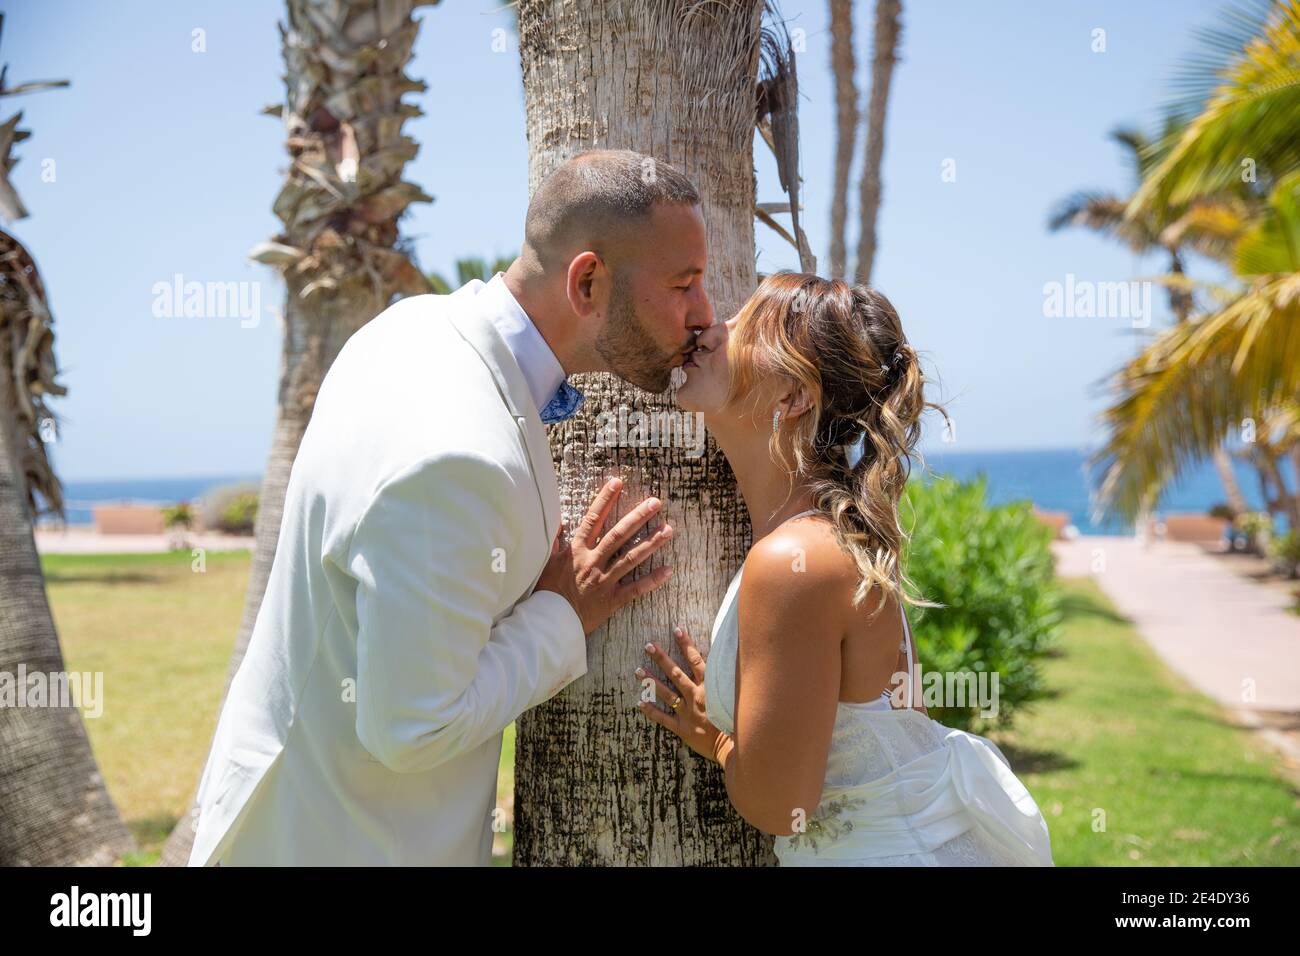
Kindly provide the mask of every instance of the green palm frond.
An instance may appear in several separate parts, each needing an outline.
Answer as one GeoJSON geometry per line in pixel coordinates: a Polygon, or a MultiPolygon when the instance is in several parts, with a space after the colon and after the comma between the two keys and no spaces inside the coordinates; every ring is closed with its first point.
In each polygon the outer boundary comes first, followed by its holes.
{"type": "Polygon", "coordinates": [[[1087,191],[1078,191],[1062,200],[1052,212],[1047,225],[1052,232],[1068,227],[1078,227],[1090,230],[1122,242],[1136,253],[1146,252],[1157,241],[1157,237],[1145,220],[1125,219],[1126,201],[1111,194],[1087,191]]]}
{"type": "Polygon", "coordinates": [[[1102,473],[1097,509],[1130,519],[1152,503],[1159,491],[1219,446],[1227,434],[1245,418],[1257,415],[1260,408],[1287,402],[1300,393],[1300,274],[1286,274],[1264,280],[1226,307],[1205,318],[1171,327],[1112,379],[1118,398],[1103,415],[1110,434],[1106,444],[1090,463],[1102,473]]]}
{"type": "Polygon", "coordinates": [[[1169,111],[1191,117],[1203,112],[1208,102],[1218,90],[1221,76],[1228,72],[1250,42],[1263,33],[1278,7],[1284,5],[1277,0],[1232,0],[1222,8],[1214,25],[1191,30],[1200,48],[1176,66],[1170,85],[1176,96],[1168,105],[1169,111]]]}
{"type": "Polygon", "coordinates": [[[1257,3],[1235,9],[1237,30],[1218,36],[1215,53],[1191,64],[1183,83],[1199,93],[1212,83],[1203,111],[1191,121],[1163,161],[1151,172],[1130,203],[1129,214],[1133,219],[1150,214],[1152,209],[1184,203],[1220,190],[1239,187],[1246,170],[1253,169],[1261,181],[1279,178],[1300,167],[1300,13],[1300,0],[1289,0],[1271,6],[1261,15],[1257,3]],[[1252,23],[1260,32],[1248,32],[1252,23]]]}
{"type": "Polygon", "coordinates": [[[1282,179],[1270,197],[1269,204],[1250,229],[1245,232],[1234,251],[1232,262],[1234,270],[1241,276],[1255,276],[1300,272],[1300,170],[1282,179]]]}
{"type": "Polygon", "coordinates": [[[490,260],[483,257],[466,257],[456,260],[455,267],[458,282],[455,286],[440,273],[432,272],[427,276],[435,294],[448,294],[476,278],[485,282],[490,280],[496,273],[506,271],[515,259],[514,255],[496,257],[490,260]]]}
{"type": "Polygon", "coordinates": [[[1257,213],[1248,203],[1239,199],[1205,199],[1194,202],[1160,233],[1159,242],[1170,248],[1186,248],[1220,262],[1226,262],[1257,213]]]}

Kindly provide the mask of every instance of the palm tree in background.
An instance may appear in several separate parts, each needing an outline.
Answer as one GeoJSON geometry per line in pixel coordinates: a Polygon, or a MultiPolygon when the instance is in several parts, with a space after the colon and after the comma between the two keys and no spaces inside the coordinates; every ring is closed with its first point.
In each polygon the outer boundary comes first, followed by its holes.
{"type": "Polygon", "coordinates": [[[882,199],[882,167],[888,98],[901,34],[901,0],[876,0],[871,89],[864,119],[866,124],[865,155],[859,186],[859,214],[860,222],[854,280],[863,285],[870,284],[877,248],[877,222],[882,199]]]}
{"type": "MultiPolygon", "coordinates": [[[[1130,199],[1099,191],[1078,191],[1062,201],[1049,218],[1049,229],[1056,232],[1068,227],[1084,228],[1124,244],[1133,253],[1142,257],[1159,250],[1168,256],[1169,274],[1165,283],[1170,308],[1179,323],[1189,320],[1194,304],[1192,291],[1185,279],[1185,245],[1214,258],[1221,258],[1224,249],[1223,218],[1232,216],[1235,206],[1227,197],[1198,203],[1194,209],[1162,205],[1145,209],[1142,215],[1130,217],[1125,214],[1130,199]]],[[[1124,149],[1138,187],[1159,161],[1159,145],[1173,141],[1183,125],[1176,117],[1169,117],[1162,136],[1154,142],[1138,130],[1126,128],[1113,129],[1110,138],[1124,149]]],[[[1225,448],[1219,445],[1212,456],[1233,515],[1242,514],[1248,509],[1225,448]]]]}
{"type": "MultiPolygon", "coordinates": [[[[1185,69],[1182,84],[1198,107],[1185,128],[1161,148],[1164,157],[1152,168],[1125,210],[1131,221],[1247,186],[1256,200],[1242,209],[1239,221],[1219,230],[1237,283],[1229,300],[1206,315],[1172,326],[1114,376],[1115,400],[1105,413],[1109,439],[1092,461],[1103,473],[1102,506],[1128,517],[1150,504],[1162,487],[1213,450],[1245,421],[1279,420],[1300,394],[1300,135],[1300,0],[1279,3],[1240,3],[1229,9],[1225,27],[1207,40],[1210,51],[1185,69]]],[[[1282,498],[1297,497],[1283,488],[1282,498]]]]}
{"type": "Polygon", "coordinates": [[[831,67],[835,85],[836,125],[830,236],[830,255],[829,277],[843,279],[847,274],[846,230],[848,207],[848,189],[852,162],[855,150],[858,121],[857,89],[855,79],[856,64],[853,46],[852,0],[829,0],[831,41],[831,67]]]}
{"type": "MultiPolygon", "coordinates": [[[[66,673],[33,534],[33,518],[44,512],[63,518],[62,489],[48,457],[47,445],[55,440],[55,420],[45,400],[67,393],[58,383],[51,315],[45,288],[32,256],[11,234],[0,230],[0,670],[13,692],[27,694],[27,675],[61,675],[66,673]]],[[[17,706],[16,699],[0,703],[0,866],[113,865],[135,845],[107,791],[76,706],[60,706],[52,693],[44,706],[17,706]]],[[[0,126],[0,215],[10,222],[28,215],[8,176],[16,161],[11,148],[31,134],[18,128],[21,112],[0,126]]],[[[69,85],[65,80],[8,86],[0,70],[0,97],[69,85]]]]}
{"type": "MultiPolygon", "coordinates": [[[[405,167],[418,153],[418,144],[402,131],[406,120],[422,115],[419,107],[403,101],[405,94],[423,92],[426,84],[405,75],[420,24],[412,16],[414,9],[438,0],[286,0],[286,23],[281,27],[286,101],[266,111],[283,119],[290,162],[286,178],[272,208],[284,225],[283,233],[253,249],[251,258],[278,268],[286,284],[284,339],[275,430],[260,495],[249,589],[227,680],[227,688],[243,657],[264,594],[276,548],[290,470],[325,374],[348,337],[399,296],[431,292],[430,283],[414,264],[399,236],[398,221],[412,203],[432,201],[419,187],[402,179],[405,167]]],[[[168,839],[161,861],[166,865],[186,864],[198,820],[194,806],[168,839]]]]}
{"type": "Polygon", "coordinates": [[[506,271],[517,255],[511,255],[490,260],[485,258],[469,257],[458,259],[455,263],[457,282],[454,286],[440,273],[432,272],[427,277],[431,286],[431,291],[437,294],[448,294],[476,278],[487,283],[496,273],[506,271]]]}

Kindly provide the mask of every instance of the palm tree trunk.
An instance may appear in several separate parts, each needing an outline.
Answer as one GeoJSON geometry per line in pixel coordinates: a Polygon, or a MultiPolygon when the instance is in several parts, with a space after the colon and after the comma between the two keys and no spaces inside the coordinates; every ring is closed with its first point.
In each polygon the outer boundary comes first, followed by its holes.
{"type": "MultiPolygon", "coordinates": [[[[11,235],[0,231],[0,680],[9,686],[0,705],[0,866],[112,865],[135,844],[110,797],[94,757],[75,699],[65,699],[62,687],[42,700],[28,696],[29,679],[66,681],[64,661],[48,601],[32,525],[38,507],[63,517],[62,491],[46,451],[47,397],[66,394],[58,382],[51,317],[40,272],[24,247],[11,235]]],[[[7,174],[16,161],[11,148],[30,134],[16,128],[20,113],[4,124],[7,131],[0,146],[0,213],[11,220],[28,215],[7,174]]],[[[0,95],[68,85],[64,80],[0,89],[0,95]]]]}
{"type": "Polygon", "coordinates": [[[1234,515],[1245,514],[1249,509],[1236,477],[1229,454],[1221,445],[1215,451],[1212,456],[1215,467],[1227,496],[1227,502],[1234,515]]]}
{"type": "Polygon", "coordinates": [[[1289,489],[1280,467],[1280,455],[1273,449],[1267,446],[1260,449],[1256,459],[1261,470],[1261,475],[1267,474],[1270,483],[1276,488],[1276,496],[1270,499],[1266,493],[1266,507],[1285,516],[1291,529],[1300,528],[1300,501],[1289,489]]]}
{"type": "MultiPolygon", "coordinates": [[[[1295,512],[1300,513],[1300,440],[1291,445],[1288,452],[1292,468],[1292,472],[1295,485],[1295,490],[1291,497],[1293,503],[1292,507],[1295,512]]],[[[1300,524],[1292,526],[1291,530],[1300,533],[1300,524]]]]}
{"type": "MultiPolygon", "coordinates": [[[[108,793],[89,744],[82,720],[76,706],[0,706],[0,866],[113,865],[135,845],[108,793]]],[[[20,448],[26,447],[26,431],[9,400],[16,392],[8,348],[0,348],[6,360],[0,364],[0,672],[16,683],[23,665],[25,674],[64,674],[65,666],[47,598],[33,533],[20,448]]],[[[10,333],[8,323],[0,320],[0,330],[10,333]]]]}
{"type": "MultiPolygon", "coordinates": [[[[634,669],[644,661],[643,644],[654,634],[667,642],[672,624],[684,623],[705,649],[711,624],[728,582],[750,544],[748,521],[729,469],[711,439],[701,456],[685,447],[619,447],[594,441],[597,415],[624,407],[650,414],[675,412],[670,400],[645,394],[606,374],[578,376],[587,399],[578,416],[550,432],[565,518],[575,520],[606,475],[625,475],[624,504],[655,493],[676,530],[668,560],[677,571],[668,585],[614,617],[589,643],[589,674],[517,721],[514,859],[515,865],[773,865],[771,838],[746,825],[730,804],[719,767],[698,757],[637,711],[634,669]]],[[[700,188],[709,242],[708,292],[719,318],[733,314],[756,286],[753,225],[755,191],[752,151],[762,0],[728,0],[707,4],[686,0],[600,0],[579,4],[556,0],[522,0],[519,15],[532,189],[565,158],[587,147],[632,148],[680,167],[700,188]]]]}
{"type": "MultiPolygon", "coordinates": [[[[277,417],[260,495],[249,589],[226,683],[228,688],[244,655],[264,595],[275,554],[290,472],[324,375],[350,335],[385,308],[396,295],[429,291],[428,282],[398,246],[397,220],[410,203],[430,200],[419,188],[401,179],[404,168],[419,147],[400,131],[405,119],[420,115],[420,109],[401,100],[405,92],[422,91],[425,85],[404,75],[420,24],[411,17],[414,8],[437,0],[355,0],[342,6],[329,0],[287,0],[288,27],[282,29],[287,101],[277,110],[286,120],[287,145],[293,164],[273,207],[286,226],[283,234],[254,251],[254,259],[283,268],[286,294],[277,417]]],[[[167,841],[161,862],[165,865],[186,864],[198,821],[192,800],[190,814],[178,824],[167,841]]]]}
{"type": "MultiPolygon", "coordinates": [[[[1224,489],[1228,506],[1235,516],[1243,514],[1249,510],[1232,466],[1231,457],[1221,444],[1212,455],[1214,465],[1224,489]]],[[[1185,322],[1190,318],[1194,303],[1190,291],[1171,285],[1168,290],[1169,305],[1178,322],[1185,322]]],[[[1183,260],[1178,248],[1170,248],[1170,274],[1180,278],[1186,275],[1183,260]]]]}
{"type": "Polygon", "coordinates": [[[835,83],[836,117],[836,146],[831,213],[830,260],[830,278],[844,278],[847,274],[845,231],[848,211],[848,186],[856,139],[858,113],[853,40],[852,0],[830,0],[831,65],[835,83]]]}
{"type": "Polygon", "coordinates": [[[882,195],[881,167],[883,158],[885,125],[888,99],[900,33],[901,0],[877,0],[872,68],[872,81],[866,117],[867,127],[866,154],[860,182],[859,208],[860,226],[855,277],[856,283],[869,284],[872,275],[877,246],[876,226],[882,195]]]}

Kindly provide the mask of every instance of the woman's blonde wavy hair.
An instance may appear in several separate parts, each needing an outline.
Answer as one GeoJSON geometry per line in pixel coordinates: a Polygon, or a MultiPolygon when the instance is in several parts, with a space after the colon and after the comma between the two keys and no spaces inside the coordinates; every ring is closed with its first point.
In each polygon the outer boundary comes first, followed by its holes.
{"type": "Polygon", "coordinates": [[[730,374],[728,404],[754,393],[757,380],[773,374],[806,389],[812,408],[772,434],[769,445],[774,459],[792,470],[794,486],[810,487],[817,509],[831,519],[838,543],[856,562],[861,577],[853,602],[859,606],[876,585],[883,596],[871,617],[879,613],[889,595],[916,606],[936,606],[906,593],[913,587],[900,561],[909,536],[899,521],[899,506],[921,431],[920,417],[927,407],[944,410],[924,397],[925,380],[916,352],[906,340],[897,313],[886,297],[872,288],[804,273],[781,272],[766,277],[741,311],[728,347],[730,374]],[[862,456],[851,466],[846,452],[861,437],[862,456]],[[793,454],[793,463],[783,446],[788,444],[793,454]]]}

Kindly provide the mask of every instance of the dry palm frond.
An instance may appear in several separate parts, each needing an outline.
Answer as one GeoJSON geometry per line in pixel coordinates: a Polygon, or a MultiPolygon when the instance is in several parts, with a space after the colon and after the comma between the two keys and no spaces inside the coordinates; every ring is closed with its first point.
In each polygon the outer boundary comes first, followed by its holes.
{"type": "Polygon", "coordinates": [[[778,204],[760,203],[755,205],[755,215],[756,219],[769,227],[793,247],[799,249],[799,243],[774,217],[773,212],[789,212],[789,204],[778,204]]]}
{"type": "Polygon", "coordinates": [[[340,3],[336,0],[290,0],[281,33],[286,67],[286,102],[262,112],[282,118],[291,165],[272,209],[285,225],[283,233],[249,251],[252,259],[297,274],[302,296],[358,281],[370,282],[382,298],[429,291],[428,281],[399,244],[397,221],[412,203],[433,201],[419,187],[402,179],[405,166],[419,152],[416,142],[401,132],[405,120],[421,115],[419,108],[403,101],[404,94],[424,91],[425,85],[404,73],[420,24],[411,18],[412,9],[438,0],[392,0],[377,5],[340,3]]]}
{"type": "MultiPolygon", "coordinates": [[[[800,200],[798,102],[799,95],[795,54],[785,24],[774,4],[767,7],[772,21],[760,33],[761,66],[756,89],[756,125],[775,157],[781,187],[788,197],[792,231],[776,230],[794,245],[798,252],[802,272],[816,273],[816,262],[799,221],[800,200]]],[[[769,225],[775,225],[770,216],[756,211],[759,219],[769,225]]]]}
{"type": "Polygon", "coordinates": [[[45,403],[46,397],[66,395],[66,389],[55,381],[58,369],[54,355],[52,323],[43,284],[32,257],[16,239],[0,230],[0,363],[4,363],[1,373],[0,414],[10,415],[15,425],[16,452],[25,478],[28,504],[33,515],[48,513],[63,518],[62,488],[47,454],[46,445],[56,434],[56,419],[45,403]]]}
{"type": "MultiPolygon", "coordinates": [[[[33,258],[17,239],[0,230],[0,415],[6,416],[13,433],[9,434],[23,475],[29,509],[33,515],[47,513],[63,518],[62,489],[45,448],[57,435],[57,420],[45,403],[46,397],[66,395],[66,389],[56,382],[57,366],[53,350],[52,320],[43,284],[33,258]]],[[[11,221],[25,218],[28,214],[8,176],[17,161],[12,148],[31,134],[18,128],[21,111],[0,126],[0,215],[11,221]]],[[[8,87],[6,67],[0,69],[0,97],[69,86],[68,81],[45,81],[8,87]]],[[[5,440],[7,429],[0,429],[0,440],[5,440]]],[[[0,34],[3,30],[3,14],[0,14],[0,34]]]]}
{"type": "MultiPolygon", "coordinates": [[[[0,66],[0,97],[22,95],[52,89],[68,87],[71,83],[67,80],[33,81],[12,87],[8,85],[7,77],[8,65],[0,66]]],[[[3,36],[4,14],[0,12],[0,40],[3,36]]]]}

